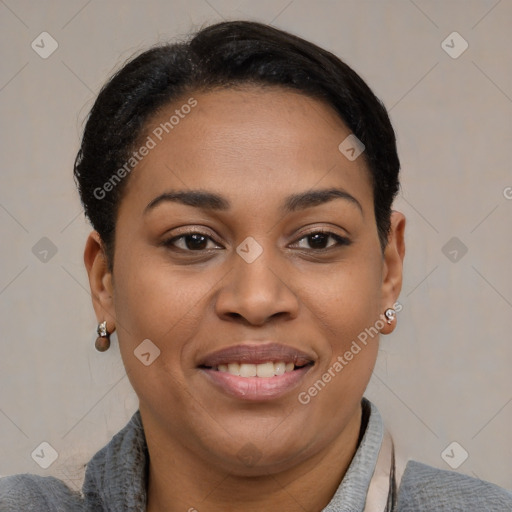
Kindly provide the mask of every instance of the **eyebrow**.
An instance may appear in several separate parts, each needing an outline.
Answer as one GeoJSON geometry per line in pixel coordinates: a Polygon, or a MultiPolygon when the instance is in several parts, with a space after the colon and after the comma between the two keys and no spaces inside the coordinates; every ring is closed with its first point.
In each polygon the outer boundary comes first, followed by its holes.
{"type": "MultiPolygon", "coordinates": [[[[190,190],[186,191],[171,191],[163,193],[152,200],[145,208],[143,214],[146,214],[157,206],[165,202],[175,202],[205,210],[224,211],[228,211],[231,207],[229,200],[222,196],[217,194],[201,190],[190,190]]],[[[346,191],[338,188],[329,188],[323,189],[313,190],[291,195],[286,197],[280,209],[285,213],[290,213],[327,203],[335,199],[343,199],[353,204],[363,213],[362,207],[359,201],[346,191]]]]}

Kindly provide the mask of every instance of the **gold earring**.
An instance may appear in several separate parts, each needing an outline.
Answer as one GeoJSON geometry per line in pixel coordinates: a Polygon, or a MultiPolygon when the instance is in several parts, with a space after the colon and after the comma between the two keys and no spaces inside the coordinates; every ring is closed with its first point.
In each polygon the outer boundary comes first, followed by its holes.
{"type": "Polygon", "coordinates": [[[98,351],[103,352],[107,350],[110,346],[110,334],[107,329],[107,321],[102,321],[104,322],[98,324],[97,331],[98,336],[95,343],[95,347],[98,351]]]}

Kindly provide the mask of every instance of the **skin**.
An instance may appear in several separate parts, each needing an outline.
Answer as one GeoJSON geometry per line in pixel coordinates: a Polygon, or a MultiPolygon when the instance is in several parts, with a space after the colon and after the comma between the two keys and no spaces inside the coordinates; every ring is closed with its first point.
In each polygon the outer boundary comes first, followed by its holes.
{"type": "MultiPolygon", "coordinates": [[[[87,241],[84,256],[98,322],[107,320],[110,332],[115,326],[126,371],[138,398],[150,455],[148,512],[196,509],[200,511],[322,510],[332,498],[357,448],[361,417],[361,398],[371,376],[378,352],[377,335],[305,406],[298,401],[298,392],[305,391],[327,371],[365,328],[375,325],[381,314],[395,303],[401,290],[405,219],[401,213],[393,212],[388,243],[383,253],[378,238],[369,172],[362,156],[350,162],[337,148],[350,132],[328,105],[297,93],[275,88],[246,88],[193,93],[198,105],[137,166],[130,176],[117,216],[113,274],[109,272],[100,236],[93,230],[87,241]],[[297,389],[273,401],[250,403],[230,397],[213,387],[197,366],[198,357],[247,340],[273,340],[310,353],[316,360],[297,389]],[[219,193],[232,203],[228,211],[210,211],[174,202],[163,202],[144,215],[145,206],[164,191],[197,189],[219,193]],[[285,215],[279,208],[287,195],[331,187],[341,188],[356,199],[361,209],[354,202],[339,198],[285,215]],[[144,339],[150,339],[162,352],[153,363],[145,367],[132,353],[144,339]],[[250,265],[237,254],[236,247],[250,235],[264,250],[250,265]],[[175,242],[176,249],[160,244],[189,230],[208,236],[199,252],[189,237],[175,242]],[[349,239],[350,245],[339,245],[329,236],[318,246],[307,237],[321,229],[349,239]],[[249,450],[257,455],[251,465],[239,455],[249,450]]],[[[164,108],[148,125],[146,135],[189,98],[164,108]]],[[[389,334],[397,321],[381,326],[381,334],[389,334]]]]}

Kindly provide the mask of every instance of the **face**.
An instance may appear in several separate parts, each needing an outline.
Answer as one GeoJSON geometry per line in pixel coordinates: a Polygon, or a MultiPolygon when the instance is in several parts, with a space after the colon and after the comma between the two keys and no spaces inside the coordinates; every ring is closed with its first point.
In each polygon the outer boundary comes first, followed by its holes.
{"type": "Polygon", "coordinates": [[[328,449],[358,417],[361,397],[371,376],[378,350],[378,337],[361,334],[373,327],[387,334],[392,328],[379,316],[396,301],[401,285],[401,262],[403,255],[403,215],[394,212],[389,245],[382,253],[375,220],[370,176],[362,156],[349,161],[337,147],[351,133],[325,104],[293,92],[276,89],[247,88],[192,94],[197,104],[159,139],[153,132],[190,98],[171,105],[148,123],[147,133],[156,143],[130,175],[117,216],[113,275],[100,265],[101,255],[94,232],[87,243],[86,257],[98,318],[116,327],[125,368],[140,401],[140,409],[147,433],[170,446],[177,444],[208,464],[242,474],[277,471],[328,449]],[[259,461],[256,466],[247,465],[247,457],[259,461]],[[143,351],[146,364],[134,355],[143,351]]]}

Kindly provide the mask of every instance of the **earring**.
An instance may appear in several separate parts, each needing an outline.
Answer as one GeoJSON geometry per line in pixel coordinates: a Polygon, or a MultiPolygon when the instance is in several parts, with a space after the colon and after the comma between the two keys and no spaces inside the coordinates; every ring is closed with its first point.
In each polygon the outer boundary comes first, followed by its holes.
{"type": "Polygon", "coordinates": [[[393,308],[389,308],[385,310],[384,314],[386,318],[386,320],[388,324],[392,324],[396,317],[396,312],[393,308]]]}
{"type": "Polygon", "coordinates": [[[107,350],[110,346],[110,334],[107,329],[107,321],[102,321],[104,322],[98,324],[97,331],[98,336],[95,343],[95,347],[98,351],[103,352],[107,350]]]}

